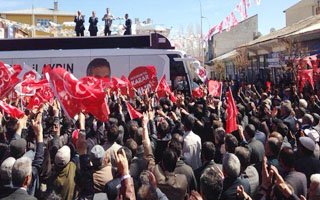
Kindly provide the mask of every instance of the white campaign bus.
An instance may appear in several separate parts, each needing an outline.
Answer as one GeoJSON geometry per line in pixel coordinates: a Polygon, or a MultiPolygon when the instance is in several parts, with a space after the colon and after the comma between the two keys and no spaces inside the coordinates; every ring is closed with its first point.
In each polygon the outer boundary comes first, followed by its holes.
{"type": "Polygon", "coordinates": [[[105,58],[110,64],[111,76],[121,77],[123,75],[128,76],[133,69],[142,66],[155,66],[157,71],[157,79],[159,80],[165,74],[167,81],[174,89],[179,88],[188,94],[190,91],[190,83],[194,76],[191,65],[192,59],[187,58],[186,54],[182,51],[174,50],[167,38],[161,35],[153,33],[154,34],[141,36],[101,37],[65,38],[43,38],[21,39],[8,39],[0,40],[0,60],[8,64],[25,64],[35,69],[36,71],[41,72],[43,67],[48,64],[53,68],[60,67],[64,68],[72,73],[78,78],[80,78],[87,75],[87,68],[89,63],[96,58],[105,58]]]}

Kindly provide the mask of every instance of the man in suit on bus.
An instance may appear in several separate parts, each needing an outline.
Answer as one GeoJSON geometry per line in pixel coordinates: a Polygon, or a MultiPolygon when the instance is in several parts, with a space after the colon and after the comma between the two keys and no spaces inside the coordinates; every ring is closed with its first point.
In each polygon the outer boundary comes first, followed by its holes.
{"type": "Polygon", "coordinates": [[[125,26],[125,30],[124,35],[131,35],[132,33],[131,27],[132,23],[131,18],[130,20],[128,14],[125,14],[125,20],[126,18],[125,26]]]}
{"type": "Polygon", "coordinates": [[[112,13],[111,15],[110,10],[108,7],[106,10],[106,13],[102,19],[102,21],[105,21],[105,28],[104,32],[105,36],[110,36],[111,34],[111,29],[113,18],[112,13]]]}
{"type": "Polygon", "coordinates": [[[95,11],[92,11],[92,15],[89,19],[89,25],[90,23],[89,28],[90,36],[97,36],[98,28],[97,29],[98,17],[97,19],[95,11]]]}
{"type": "Polygon", "coordinates": [[[77,16],[75,16],[74,21],[76,23],[75,27],[75,31],[77,36],[84,36],[84,31],[85,29],[84,24],[85,20],[83,15],[81,15],[81,11],[80,10],[77,12],[77,16]]]}

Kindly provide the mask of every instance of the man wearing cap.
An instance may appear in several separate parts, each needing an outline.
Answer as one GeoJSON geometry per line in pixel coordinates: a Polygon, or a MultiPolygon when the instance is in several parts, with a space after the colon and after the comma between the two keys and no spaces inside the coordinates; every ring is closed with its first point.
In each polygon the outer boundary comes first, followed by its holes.
{"type": "Polygon", "coordinates": [[[305,174],[307,178],[308,185],[309,187],[310,181],[311,174],[320,173],[320,160],[316,159],[314,156],[314,152],[316,145],[316,143],[309,137],[300,137],[298,143],[298,150],[295,164],[295,168],[296,170],[305,174]]]}
{"type": "Polygon", "coordinates": [[[95,145],[90,151],[88,156],[87,151],[86,143],[84,141],[82,145],[77,145],[77,149],[79,153],[80,157],[80,175],[77,183],[80,189],[80,193],[79,196],[83,198],[88,198],[92,196],[96,193],[101,193],[104,189],[106,184],[113,179],[111,162],[109,150],[105,151],[101,145],[95,145]]]}
{"type": "MultiPolygon", "coordinates": [[[[74,192],[75,186],[75,182],[76,166],[74,162],[70,162],[71,158],[71,152],[70,147],[65,145],[58,150],[55,156],[54,163],[54,167],[55,172],[51,178],[52,179],[52,189],[64,199],[73,199],[74,192]]],[[[49,187],[51,184],[48,184],[49,187]]]]}

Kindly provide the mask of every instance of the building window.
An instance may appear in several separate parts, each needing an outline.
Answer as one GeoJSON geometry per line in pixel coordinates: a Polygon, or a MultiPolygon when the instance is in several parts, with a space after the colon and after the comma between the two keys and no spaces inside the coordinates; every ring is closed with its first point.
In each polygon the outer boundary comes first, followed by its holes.
{"type": "Polygon", "coordinates": [[[50,20],[48,19],[37,19],[37,26],[42,26],[46,27],[50,26],[50,22],[49,24],[50,20]]]}

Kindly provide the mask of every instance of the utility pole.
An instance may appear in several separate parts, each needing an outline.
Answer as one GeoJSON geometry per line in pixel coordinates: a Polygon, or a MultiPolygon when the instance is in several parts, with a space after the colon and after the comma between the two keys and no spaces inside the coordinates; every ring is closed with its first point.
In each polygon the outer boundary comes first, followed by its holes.
{"type": "Polygon", "coordinates": [[[199,58],[203,59],[202,60],[202,66],[204,66],[204,58],[203,43],[203,17],[204,19],[202,9],[202,4],[201,0],[199,0],[200,8],[200,30],[201,28],[200,32],[199,45],[199,58]]]}

